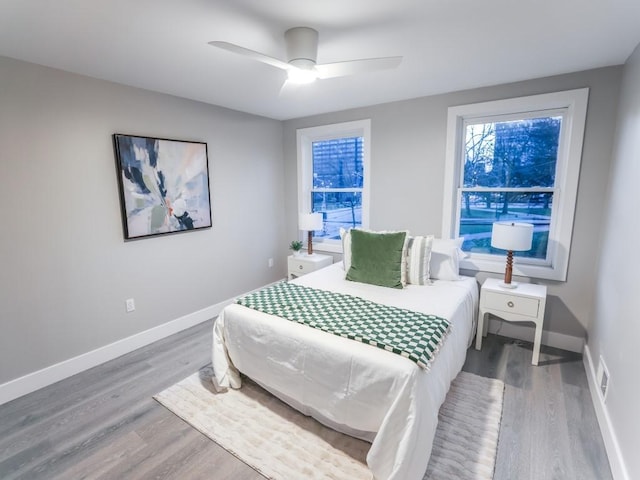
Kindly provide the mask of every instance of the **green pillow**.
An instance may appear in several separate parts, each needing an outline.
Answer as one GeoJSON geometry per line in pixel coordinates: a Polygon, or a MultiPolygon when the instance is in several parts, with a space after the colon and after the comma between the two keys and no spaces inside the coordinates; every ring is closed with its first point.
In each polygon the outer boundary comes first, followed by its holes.
{"type": "Polygon", "coordinates": [[[351,265],[346,276],[347,280],[394,288],[403,288],[402,275],[402,266],[406,232],[378,233],[351,229],[351,265]]]}

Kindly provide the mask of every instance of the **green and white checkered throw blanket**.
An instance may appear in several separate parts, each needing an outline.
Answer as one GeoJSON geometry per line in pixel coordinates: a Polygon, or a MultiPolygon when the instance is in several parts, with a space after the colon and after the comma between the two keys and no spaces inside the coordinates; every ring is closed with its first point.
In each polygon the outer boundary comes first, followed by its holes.
{"type": "Polygon", "coordinates": [[[235,302],[249,308],[307,325],[320,330],[381,348],[395,353],[414,361],[421,367],[428,370],[433,359],[450,328],[450,321],[439,317],[390,306],[378,304],[359,297],[316,289],[285,282],[276,284],[240,298],[235,302]]]}

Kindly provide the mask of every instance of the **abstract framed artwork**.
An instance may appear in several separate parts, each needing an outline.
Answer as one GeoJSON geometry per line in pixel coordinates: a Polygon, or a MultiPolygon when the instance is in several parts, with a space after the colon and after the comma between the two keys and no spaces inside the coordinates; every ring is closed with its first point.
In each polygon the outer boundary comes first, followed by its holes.
{"type": "Polygon", "coordinates": [[[207,143],[117,134],[113,134],[125,239],[134,239],[165,234],[208,228],[212,226],[208,168],[207,143]]]}

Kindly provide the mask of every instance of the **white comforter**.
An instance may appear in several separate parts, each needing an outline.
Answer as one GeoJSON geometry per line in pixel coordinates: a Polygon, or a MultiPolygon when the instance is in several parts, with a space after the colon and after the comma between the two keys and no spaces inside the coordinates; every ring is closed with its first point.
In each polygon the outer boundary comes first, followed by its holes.
{"type": "Polygon", "coordinates": [[[478,291],[475,279],[467,278],[457,282],[436,281],[430,286],[409,285],[401,290],[345,281],[340,263],[294,280],[301,285],[360,296],[369,300],[447,318],[452,322],[451,331],[428,372],[409,360],[393,353],[234,304],[226,307],[214,324],[213,341],[213,370],[217,387],[241,388],[239,372],[246,374],[282,400],[304,413],[337,430],[373,442],[367,457],[367,463],[376,480],[419,480],[423,478],[428,462],[436,429],[438,412],[452,381],[460,371],[473,335],[474,319],[477,311],[478,291]]]}

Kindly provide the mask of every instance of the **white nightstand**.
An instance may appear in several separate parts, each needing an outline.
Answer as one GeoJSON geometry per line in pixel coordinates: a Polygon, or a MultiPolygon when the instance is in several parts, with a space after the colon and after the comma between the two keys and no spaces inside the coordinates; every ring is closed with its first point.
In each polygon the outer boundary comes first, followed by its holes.
{"type": "Polygon", "coordinates": [[[481,289],[476,344],[476,349],[480,351],[483,336],[486,336],[485,317],[488,312],[507,321],[520,322],[533,322],[535,326],[535,334],[533,350],[532,365],[538,364],[547,292],[547,286],[522,283],[518,284],[517,288],[512,289],[501,287],[502,279],[488,278],[483,284],[481,289]]]}
{"type": "Polygon", "coordinates": [[[324,255],[315,253],[311,255],[305,254],[298,256],[294,256],[292,255],[288,257],[288,277],[290,280],[303,275],[320,269],[330,265],[333,263],[333,257],[329,255],[324,255]]]}

